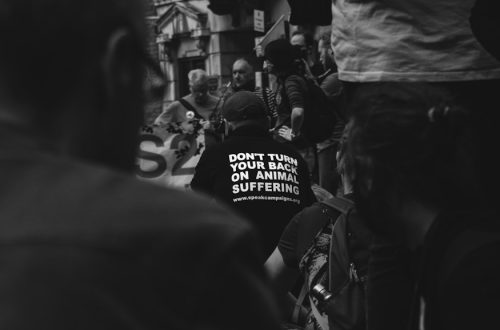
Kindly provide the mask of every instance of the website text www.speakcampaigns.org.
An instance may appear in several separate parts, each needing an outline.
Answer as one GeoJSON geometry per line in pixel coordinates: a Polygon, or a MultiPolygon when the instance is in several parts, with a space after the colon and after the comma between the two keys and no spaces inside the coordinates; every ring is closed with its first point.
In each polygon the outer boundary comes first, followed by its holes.
{"type": "Polygon", "coordinates": [[[234,198],[233,201],[234,202],[246,201],[257,200],[278,201],[291,202],[298,204],[300,204],[300,200],[282,196],[246,196],[242,197],[234,198]]]}

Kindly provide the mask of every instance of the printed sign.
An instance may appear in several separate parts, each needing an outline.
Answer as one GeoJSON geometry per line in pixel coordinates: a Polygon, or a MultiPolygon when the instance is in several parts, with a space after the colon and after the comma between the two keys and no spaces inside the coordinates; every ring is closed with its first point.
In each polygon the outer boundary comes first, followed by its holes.
{"type": "Polygon", "coordinates": [[[265,28],[264,11],[260,10],[254,10],[254,29],[255,31],[264,33],[265,32],[265,28]]]}
{"type": "Polygon", "coordinates": [[[136,162],[136,174],[140,179],[171,187],[187,190],[194,175],[195,168],[205,148],[206,142],[204,131],[198,120],[192,120],[179,124],[169,124],[161,126],[144,126],[141,131],[139,156],[136,162]]]}

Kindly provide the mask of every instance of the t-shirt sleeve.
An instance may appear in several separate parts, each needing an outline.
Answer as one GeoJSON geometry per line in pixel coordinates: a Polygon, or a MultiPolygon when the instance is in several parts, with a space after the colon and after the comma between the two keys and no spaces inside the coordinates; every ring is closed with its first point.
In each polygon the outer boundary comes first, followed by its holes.
{"type": "Polygon", "coordinates": [[[291,109],[298,108],[305,108],[305,102],[306,92],[302,83],[301,82],[301,78],[294,75],[287,78],[285,82],[285,89],[287,97],[289,101],[290,107],[291,109]]]}
{"type": "Polygon", "coordinates": [[[215,150],[207,149],[202,155],[195,169],[195,173],[191,182],[191,189],[195,191],[207,194],[213,197],[217,168],[216,170],[215,160],[214,156],[215,150]]]}
{"type": "Polygon", "coordinates": [[[154,123],[157,125],[164,125],[170,123],[178,122],[179,120],[179,111],[181,106],[179,102],[177,101],[176,101],[172,103],[165,109],[163,111],[155,120],[154,123]]]}
{"type": "Polygon", "coordinates": [[[303,215],[302,211],[293,217],[283,232],[278,244],[278,248],[283,258],[285,265],[293,269],[298,269],[299,263],[299,258],[297,254],[298,236],[298,232],[299,222],[303,215]]]}
{"type": "Polygon", "coordinates": [[[312,189],[312,184],[310,178],[309,171],[307,163],[303,159],[303,158],[299,156],[299,171],[301,187],[302,203],[301,207],[307,207],[311,205],[317,201],[316,195],[314,193],[312,189]]]}

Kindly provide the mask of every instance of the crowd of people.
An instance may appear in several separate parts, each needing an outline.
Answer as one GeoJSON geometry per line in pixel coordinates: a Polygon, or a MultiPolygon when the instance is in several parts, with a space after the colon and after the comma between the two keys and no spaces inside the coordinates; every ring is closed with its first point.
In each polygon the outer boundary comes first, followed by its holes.
{"type": "Polygon", "coordinates": [[[272,40],[264,49],[264,68],[276,83],[268,87],[255,82],[255,60],[239,57],[232,65],[232,81],[215,96],[209,93],[207,73],[199,68],[188,73],[190,93],[167,106],[154,122],[160,128],[195,121],[207,139],[187,192],[139,181],[134,175],[146,97],[144,82],[146,70],[162,75],[146,51],[147,31],[142,0],[0,0],[0,266],[0,329],[305,329],[309,330],[494,329],[500,326],[496,312],[500,305],[500,219],[495,195],[499,185],[496,151],[500,82],[500,57],[498,41],[484,33],[499,26],[491,17],[491,3],[486,0],[453,1],[439,0],[332,2],[333,30],[317,39],[300,29],[287,39],[272,40]],[[329,122],[311,121],[313,114],[329,122]],[[34,36],[30,42],[21,42],[28,35],[34,36]]]}

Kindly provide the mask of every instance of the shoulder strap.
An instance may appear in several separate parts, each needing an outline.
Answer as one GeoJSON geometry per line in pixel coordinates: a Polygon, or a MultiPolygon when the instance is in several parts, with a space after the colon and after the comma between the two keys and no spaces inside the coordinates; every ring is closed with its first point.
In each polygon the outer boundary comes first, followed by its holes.
{"type": "Polygon", "coordinates": [[[195,112],[194,113],[196,118],[200,119],[204,119],[203,116],[201,116],[193,105],[184,99],[182,98],[178,99],[178,100],[180,104],[181,103],[187,110],[195,112]]]}
{"type": "Polygon", "coordinates": [[[304,226],[299,228],[301,235],[308,242],[312,242],[318,233],[323,227],[329,223],[329,216],[321,205],[321,204],[317,202],[312,205],[306,208],[299,213],[302,216],[308,217],[309,221],[303,221],[304,226]]]}
{"type": "Polygon", "coordinates": [[[301,309],[308,291],[307,284],[306,280],[304,282],[298,297],[296,301],[292,315],[291,321],[296,324],[299,324],[299,318],[301,309]]]}
{"type": "Polygon", "coordinates": [[[309,297],[311,308],[311,310],[314,316],[314,317],[322,330],[329,330],[329,321],[328,316],[320,313],[317,307],[311,297],[310,295],[309,297]]]}
{"type": "Polygon", "coordinates": [[[335,196],[331,198],[320,202],[321,203],[337,210],[344,214],[348,214],[352,209],[354,207],[354,203],[351,201],[347,199],[340,197],[335,197],[335,196]]]}
{"type": "Polygon", "coordinates": [[[179,98],[181,99],[178,99],[179,103],[181,103],[186,109],[194,112],[197,113],[197,112],[193,105],[184,99],[183,98],[179,98]]]}

